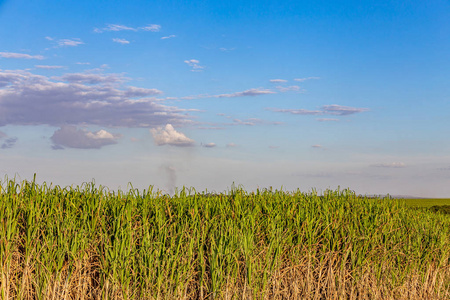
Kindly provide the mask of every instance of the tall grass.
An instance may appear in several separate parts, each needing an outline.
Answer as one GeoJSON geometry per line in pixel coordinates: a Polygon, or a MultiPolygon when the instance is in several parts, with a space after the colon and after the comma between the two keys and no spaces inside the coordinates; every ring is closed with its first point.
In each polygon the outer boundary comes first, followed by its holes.
{"type": "Polygon", "coordinates": [[[250,193],[238,187],[221,194],[207,194],[184,188],[176,192],[175,196],[164,195],[158,191],[129,189],[126,193],[113,191],[87,183],[81,186],[64,188],[25,181],[6,180],[0,186],[0,243],[1,299],[450,299],[450,219],[447,215],[409,209],[402,202],[386,198],[372,199],[358,196],[350,190],[326,191],[320,195],[315,192],[259,190],[250,193]]]}

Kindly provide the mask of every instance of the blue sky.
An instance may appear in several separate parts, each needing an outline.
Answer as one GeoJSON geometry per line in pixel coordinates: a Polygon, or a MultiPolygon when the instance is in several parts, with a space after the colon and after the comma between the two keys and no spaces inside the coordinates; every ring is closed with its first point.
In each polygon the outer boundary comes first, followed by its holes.
{"type": "Polygon", "coordinates": [[[394,194],[441,197],[450,197],[450,4],[446,1],[236,1],[42,1],[7,0],[0,3],[0,174],[30,180],[35,172],[38,180],[60,185],[76,185],[93,180],[114,189],[127,189],[128,181],[138,188],[154,186],[168,192],[183,185],[201,190],[224,191],[234,182],[249,190],[267,187],[304,190],[346,187],[363,194],[394,194]]]}

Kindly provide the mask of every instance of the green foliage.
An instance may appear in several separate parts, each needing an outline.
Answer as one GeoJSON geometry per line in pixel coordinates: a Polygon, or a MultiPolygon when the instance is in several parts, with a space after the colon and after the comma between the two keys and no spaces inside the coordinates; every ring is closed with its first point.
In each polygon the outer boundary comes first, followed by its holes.
{"type": "Polygon", "coordinates": [[[432,210],[430,211],[437,212],[445,214],[450,214],[450,205],[443,205],[441,206],[433,206],[429,209],[432,210]]]}
{"type": "MultiPolygon", "coordinates": [[[[428,270],[443,270],[443,282],[449,282],[450,219],[447,215],[408,209],[402,201],[388,199],[359,197],[349,190],[326,191],[321,195],[297,191],[289,192],[267,189],[247,192],[241,188],[234,188],[227,193],[217,194],[196,193],[194,189],[182,188],[173,196],[164,195],[151,187],[143,192],[131,188],[127,193],[111,191],[88,182],[81,186],[64,188],[9,180],[0,185],[0,264],[2,271],[1,298],[40,299],[84,294],[86,298],[152,299],[157,298],[225,298],[229,290],[236,291],[237,295],[260,298],[276,291],[277,282],[294,280],[298,276],[307,276],[317,295],[327,295],[327,290],[316,286],[324,269],[327,274],[332,266],[346,278],[341,285],[337,280],[329,286],[342,286],[342,293],[346,293],[363,281],[367,272],[372,272],[377,281],[386,283],[386,289],[391,291],[405,283],[412,273],[425,278],[428,270]],[[301,267],[311,271],[310,275],[298,275],[301,267]],[[294,271],[291,279],[282,277],[289,273],[282,270],[294,271]]],[[[433,289],[448,291],[449,286],[444,284],[433,289]]]]}
{"type": "Polygon", "coordinates": [[[399,201],[401,201],[405,203],[408,207],[427,207],[437,206],[450,205],[450,198],[414,198],[408,199],[410,198],[406,198],[404,199],[399,199],[399,201]]]}

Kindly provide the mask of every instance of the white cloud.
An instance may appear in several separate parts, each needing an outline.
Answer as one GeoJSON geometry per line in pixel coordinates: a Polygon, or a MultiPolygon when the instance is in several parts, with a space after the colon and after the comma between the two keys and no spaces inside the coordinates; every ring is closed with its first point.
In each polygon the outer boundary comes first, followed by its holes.
{"type": "Polygon", "coordinates": [[[54,39],[52,37],[47,36],[44,38],[50,41],[53,41],[54,39]]]}
{"type": "Polygon", "coordinates": [[[182,133],[175,130],[171,124],[168,124],[164,127],[160,127],[149,129],[154,139],[155,144],[159,146],[165,145],[178,146],[184,147],[187,146],[193,146],[195,141],[187,137],[182,133]]]}
{"type": "MultiPolygon", "coordinates": [[[[294,109],[287,109],[267,108],[267,110],[277,112],[288,113],[296,115],[333,115],[344,116],[348,115],[363,112],[370,110],[366,108],[358,108],[338,105],[332,104],[334,105],[325,105],[321,107],[321,110],[316,110],[294,109]]],[[[335,119],[318,119],[321,121],[330,121],[335,119]]]]}
{"type": "Polygon", "coordinates": [[[241,92],[237,92],[230,94],[223,94],[214,96],[212,97],[222,98],[226,97],[227,98],[235,97],[250,96],[255,96],[269,94],[273,94],[276,92],[266,89],[258,88],[254,88],[241,92]]]}
{"type": "Polygon", "coordinates": [[[101,28],[94,28],[94,32],[99,33],[111,31],[113,32],[124,31],[139,31],[139,30],[155,32],[159,32],[161,28],[161,25],[154,24],[150,24],[146,26],[136,28],[118,24],[109,24],[105,26],[107,27],[101,28]]]}
{"type": "Polygon", "coordinates": [[[76,64],[81,65],[90,65],[90,63],[88,62],[76,62],[76,64]]]}
{"type": "Polygon", "coordinates": [[[149,25],[142,27],[138,28],[143,30],[145,31],[158,32],[159,32],[161,28],[161,25],[153,24],[149,24],[149,25]]]}
{"type": "Polygon", "coordinates": [[[296,115],[319,115],[323,114],[323,111],[315,110],[296,109],[282,109],[272,108],[268,108],[266,109],[275,112],[277,112],[288,113],[296,115]]]}
{"type": "Polygon", "coordinates": [[[32,55],[20,53],[6,52],[0,52],[0,57],[7,58],[26,59],[36,59],[40,60],[44,59],[44,56],[40,55],[32,55]]]}
{"type": "Polygon", "coordinates": [[[229,148],[236,147],[238,146],[236,144],[231,142],[232,143],[229,143],[225,146],[227,147],[231,147],[229,148]]]}
{"type": "Polygon", "coordinates": [[[218,49],[221,51],[226,52],[237,50],[235,49],[237,48],[228,48],[222,47],[218,49]]]}
{"type": "Polygon", "coordinates": [[[313,145],[310,147],[318,149],[320,148],[323,148],[323,146],[318,144],[313,145]]]}
{"type": "Polygon", "coordinates": [[[123,44],[129,44],[130,42],[128,40],[124,39],[116,38],[111,39],[114,40],[112,41],[118,43],[123,44]]]}
{"type": "Polygon", "coordinates": [[[255,122],[253,121],[247,120],[233,119],[233,123],[237,125],[241,125],[254,126],[255,124],[255,122]]]}
{"type": "MultiPolygon", "coordinates": [[[[69,73],[59,77],[53,77],[53,79],[70,82],[71,83],[96,84],[103,83],[110,83],[108,84],[116,83],[121,83],[129,79],[119,74],[110,74],[88,73],[69,73]]],[[[159,94],[161,93],[155,90],[154,94],[159,94]]]]}
{"type": "Polygon", "coordinates": [[[295,85],[286,87],[280,86],[275,87],[281,92],[296,91],[301,91],[301,88],[299,86],[295,85]]]}
{"type": "MultiPolygon", "coordinates": [[[[70,82],[71,83],[96,84],[103,83],[114,83],[123,82],[128,79],[118,74],[108,74],[86,73],[69,73],[59,77],[53,77],[53,79],[70,82]]],[[[159,94],[157,91],[155,94],[159,94]]]]}
{"type": "Polygon", "coordinates": [[[74,126],[62,126],[59,130],[55,131],[51,139],[53,141],[54,145],[53,149],[61,149],[61,147],[77,148],[84,149],[98,149],[106,145],[117,144],[117,139],[121,136],[116,134],[112,134],[104,130],[100,130],[96,132],[92,132],[81,129],[78,129],[74,126]]]}
{"type": "Polygon", "coordinates": [[[280,79],[270,79],[272,80],[268,80],[272,83],[286,83],[287,81],[288,80],[280,79]]]}
{"type": "Polygon", "coordinates": [[[325,114],[339,115],[343,116],[344,115],[348,115],[357,113],[362,112],[369,111],[369,109],[365,108],[359,108],[344,106],[334,104],[332,105],[325,105],[321,107],[325,114]]]}
{"type": "Polygon", "coordinates": [[[137,31],[137,29],[123,25],[115,24],[108,24],[107,26],[101,29],[97,28],[94,29],[95,32],[100,33],[106,31],[137,31]]]}
{"type": "Polygon", "coordinates": [[[184,62],[189,65],[189,66],[193,68],[192,69],[191,71],[200,71],[205,68],[204,67],[204,66],[199,65],[200,61],[195,59],[191,59],[189,60],[185,60],[184,62]]]}
{"type": "Polygon", "coordinates": [[[309,80],[317,80],[321,78],[319,77],[307,77],[305,78],[298,78],[294,79],[294,81],[303,82],[309,80]]]}
{"type": "Polygon", "coordinates": [[[406,167],[405,163],[401,162],[394,162],[390,163],[386,163],[376,164],[371,165],[371,167],[390,168],[402,168],[406,167]]]}
{"type": "Polygon", "coordinates": [[[74,76],[61,76],[61,78],[51,78],[40,75],[36,75],[26,71],[16,71],[0,70],[0,126],[9,125],[43,125],[60,126],[64,124],[71,125],[96,125],[104,127],[139,127],[150,128],[169,123],[177,125],[191,123],[190,117],[186,115],[187,110],[159,104],[152,96],[162,93],[158,90],[122,85],[113,74],[96,74],[92,77],[74,76]],[[69,82],[61,81],[62,78],[69,82]]]}
{"type": "Polygon", "coordinates": [[[281,122],[272,122],[256,118],[250,118],[243,120],[237,119],[233,119],[233,123],[231,124],[226,124],[229,125],[244,125],[248,126],[263,125],[277,125],[284,124],[281,122]]]}
{"type": "Polygon", "coordinates": [[[57,41],[58,46],[61,47],[68,46],[72,47],[77,46],[84,44],[84,42],[80,41],[82,40],[78,38],[74,38],[72,39],[61,39],[57,41]]]}
{"type": "Polygon", "coordinates": [[[41,69],[50,69],[48,70],[55,69],[59,69],[64,68],[63,66],[53,65],[35,65],[36,68],[41,69]]]}
{"type": "Polygon", "coordinates": [[[170,36],[165,36],[160,38],[164,40],[165,39],[169,39],[174,38],[177,36],[175,35],[168,35],[170,36]]]}
{"type": "MultiPolygon", "coordinates": [[[[200,99],[209,98],[232,98],[237,97],[256,96],[270,94],[274,94],[278,93],[269,89],[257,88],[254,88],[240,92],[237,92],[228,94],[224,94],[214,95],[204,94],[188,96],[184,96],[177,99],[184,100],[200,99]]],[[[227,118],[232,118],[228,116],[227,116],[227,118]]]]}
{"type": "Polygon", "coordinates": [[[211,143],[203,144],[202,146],[207,148],[211,148],[216,147],[216,144],[212,142],[211,143]]]}

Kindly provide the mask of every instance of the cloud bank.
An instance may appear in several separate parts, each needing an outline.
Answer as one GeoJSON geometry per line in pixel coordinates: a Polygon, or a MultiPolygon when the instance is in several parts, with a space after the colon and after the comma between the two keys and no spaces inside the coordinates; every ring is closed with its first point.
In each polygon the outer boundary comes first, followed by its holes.
{"type": "Polygon", "coordinates": [[[17,71],[0,70],[0,126],[9,125],[47,125],[60,127],[66,125],[96,125],[104,127],[123,127],[134,128],[138,127],[151,128],[168,124],[180,125],[192,122],[187,115],[187,110],[160,104],[154,96],[161,94],[161,90],[122,85],[123,78],[116,74],[93,74],[79,73],[67,74],[57,78],[36,75],[26,71],[17,71]]]}

